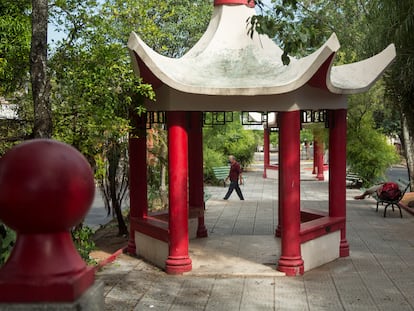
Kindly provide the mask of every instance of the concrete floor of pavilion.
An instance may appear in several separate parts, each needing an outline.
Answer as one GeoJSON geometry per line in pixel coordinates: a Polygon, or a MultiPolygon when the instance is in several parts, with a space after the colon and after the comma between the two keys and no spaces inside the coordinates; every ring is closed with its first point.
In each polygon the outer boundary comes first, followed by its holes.
{"type": "MultiPolygon", "coordinates": [[[[190,255],[193,261],[193,269],[189,274],[198,275],[285,275],[276,271],[276,266],[280,253],[280,239],[273,236],[278,223],[278,170],[267,170],[267,179],[263,178],[263,166],[259,164],[254,164],[245,173],[246,184],[240,187],[246,200],[240,201],[235,191],[227,202],[222,199],[228,188],[207,186],[205,190],[209,192],[212,196],[206,205],[205,222],[209,235],[207,239],[190,240],[190,255]]],[[[304,207],[328,212],[328,172],[325,172],[325,181],[317,181],[312,172],[312,161],[301,161],[301,208],[304,207]]]]}

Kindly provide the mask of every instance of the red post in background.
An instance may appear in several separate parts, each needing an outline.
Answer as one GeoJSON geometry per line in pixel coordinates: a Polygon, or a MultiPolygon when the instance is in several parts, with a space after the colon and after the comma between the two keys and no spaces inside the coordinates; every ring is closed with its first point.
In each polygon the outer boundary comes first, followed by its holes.
{"type": "Polygon", "coordinates": [[[148,211],[147,186],[147,157],[146,122],[147,116],[145,112],[140,115],[135,114],[131,116],[132,124],[133,128],[129,136],[129,164],[130,168],[129,175],[129,186],[130,208],[130,232],[127,250],[129,254],[136,255],[135,232],[135,220],[146,218],[148,211]]]}
{"type": "MultiPolygon", "coordinates": [[[[329,215],[332,217],[346,217],[346,153],[347,111],[346,109],[340,109],[338,110],[333,110],[329,112],[329,125],[330,129],[329,142],[329,155],[330,159],[329,164],[329,215]]],[[[341,230],[340,255],[341,257],[345,257],[349,256],[349,245],[346,238],[346,228],[341,230]]]]}
{"type": "Polygon", "coordinates": [[[169,255],[166,261],[166,272],[170,274],[180,274],[192,270],[192,262],[189,256],[188,214],[188,138],[187,131],[188,121],[186,112],[178,111],[169,111],[167,115],[168,133],[168,140],[169,182],[169,255]]]}
{"type": "Polygon", "coordinates": [[[278,166],[279,164],[278,171],[278,223],[277,227],[275,231],[275,236],[277,237],[281,237],[282,233],[281,226],[283,210],[284,199],[283,194],[284,196],[283,189],[284,189],[283,182],[284,181],[282,177],[283,176],[284,168],[283,162],[284,154],[284,150],[281,146],[281,142],[280,127],[279,130],[279,139],[278,143],[279,147],[278,154],[278,166]]]}
{"type": "MultiPolygon", "coordinates": [[[[314,139],[313,144],[313,169],[312,174],[316,174],[317,166],[317,151],[318,147],[317,146],[317,141],[318,140],[314,139]]],[[[315,136],[315,133],[314,134],[315,136]]]]}
{"type": "Polygon", "coordinates": [[[190,215],[193,209],[198,215],[197,237],[207,237],[208,233],[204,221],[204,189],[203,158],[203,147],[202,118],[202,112],[196,111],[190,113],[190,128],[188,136],[189,138],[189,195],[190,215]]]}
{"type": "Polygon", "coordinates": [[[316,150],[317,148],[316,157],[317,175],[316,178],[321,181],[325,180],[324,179],[324,144],[322,140],[323,139],[318,139],[318,141],[315,146],[316,150]]]}
{"type": "Polygon", "coordinates": [[[264,144],[263,148],[264,160],[264,167],[263,178],[267,178],[267,168],[269,167],[270,163],[270,129],[268,128],[264,128],[264,144]]]}
{"type": "Polygon", "coordinates": [[[280,112],[280,119],[279,134],[280,146],[279,151],[282,151],[282,155],[278,155],[283,159],[280,166],[283,167],[281,177],[281,192],[284,194],[279,198],[281,210],[281,256],[278,262],[278,270],[284,272],[289,276],[294,276],[304,274],[304,263],[301,256],[300,233],[300,137],[300,111],[291,111],[289,112],[280,112]]]}

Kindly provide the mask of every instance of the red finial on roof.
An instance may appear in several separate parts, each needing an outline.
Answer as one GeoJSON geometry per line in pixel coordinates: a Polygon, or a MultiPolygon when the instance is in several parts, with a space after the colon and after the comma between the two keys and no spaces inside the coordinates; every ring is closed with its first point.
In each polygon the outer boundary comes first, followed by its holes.
{"type": "Polygon", "coordinates": [[[214,0],[214,6],[225,5],[245,5],[249,7],[255,7],[255,1],[253,0],[214,0]]]}

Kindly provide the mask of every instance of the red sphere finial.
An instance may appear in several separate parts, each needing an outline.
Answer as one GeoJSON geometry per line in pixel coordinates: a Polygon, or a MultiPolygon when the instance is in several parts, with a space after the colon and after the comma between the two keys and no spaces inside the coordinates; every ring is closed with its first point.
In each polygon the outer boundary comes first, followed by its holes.
{"type": "Polygon", "coordinates": [[[75,148],[63,143],[46,139],[39,139],[26,142],[16,146],[7,152],[0,161],[0,220],[17,232],[17,240],[11,255],[0,271],[0,302],[74,301],[94,283],[94,269],[87,266],[78,253],[71,239],[70,229],[82,220],[90,207],[94,197],[95,186],[92,170],[85,158],[75,148]]]}
{"type": "Polygon", "coordinates": [[[0,166],[0,219],[8,226],[20,233],[36,233],[66,231],[80,222],[86,214],[94,198],[94,180],[90,166],[86,160],[75,148],[60,142],[44,139],[40,139],[23,143],[13,148],[1,159],[0,166]]]}

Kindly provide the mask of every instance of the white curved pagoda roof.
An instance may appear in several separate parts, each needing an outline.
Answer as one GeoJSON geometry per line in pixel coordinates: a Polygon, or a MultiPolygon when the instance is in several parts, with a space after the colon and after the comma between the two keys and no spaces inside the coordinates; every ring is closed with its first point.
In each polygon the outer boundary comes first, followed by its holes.
{"type": "MultiPolygon", "coordinates": [[[[291,57],[290,65],[283,65],[281,59],[282,51],[268,36],[255,34],[252,39],[247,32],[247,19],[256,14],[255,9],[242,4],[240,0],[227,0],[224,5],[215,5],[210,23],[205,33],[195,46],[180,58],[171,58],[160,55],[148,46],[133,31],[129,37],[128,46],[133,60],[135,72],[147,82],[153,84],[154,89],[159,90],[157,97],[169,101],[193,94],[196,98],[200,96],[234,96],[238,97],[259,96],[269,102],[269,96],[282,95],[291,103],[281,109],[303,108],[297,99],[306,97],[308,91],[318,96],[321,91],[336,95],[352,94],[367,91],[396,57],[395,48],[392,44],[380,53],[366,60],[341,66],[332,66],[335,55],[340,46],[335,33],[315,52],[305,57],[298,59],[291,57]],[[292,93],[297,94],[290,99],[292,93]]],[[[216,110],[220,107],[208,106],[200,110],[216,110]]],[[[171,111],[175,103],[163,108],[171,111]]],[[[188,109],[188,105],[177,109],[188,109]]],[[[201,106],[204,101],[198,98],[201,106]]]]}

